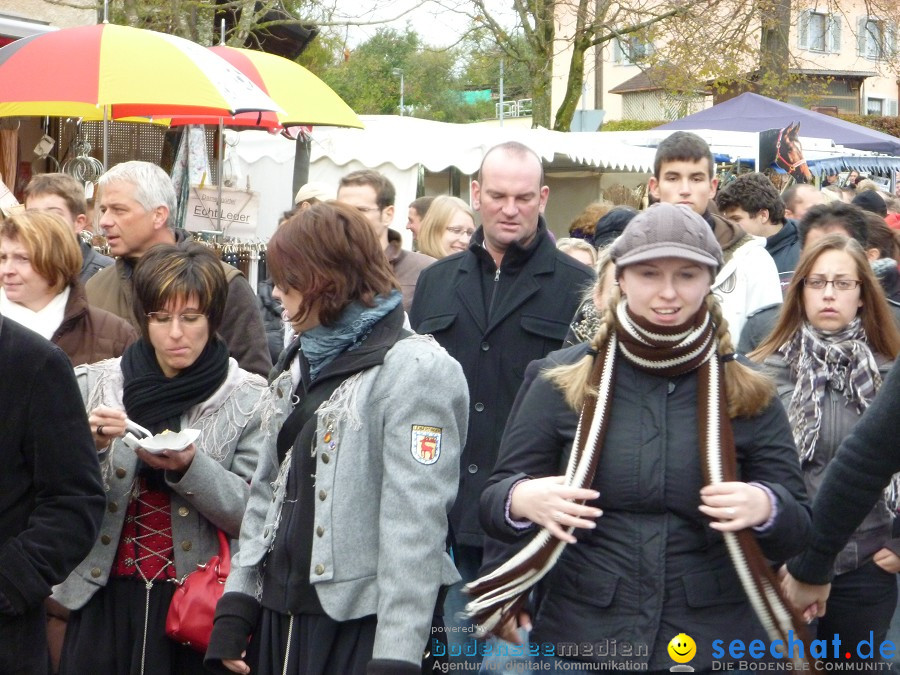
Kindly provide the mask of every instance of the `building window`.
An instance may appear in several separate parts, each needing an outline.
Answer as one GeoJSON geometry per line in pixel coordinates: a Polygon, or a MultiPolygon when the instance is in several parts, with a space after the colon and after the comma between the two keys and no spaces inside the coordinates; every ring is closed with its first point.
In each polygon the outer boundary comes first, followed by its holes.
{"type": "Polygon", "coordinates": [[[633,35],[613,40],[613,59],[616,64],[632,64],[645,59],[652,53],[653,48],[652,43],[646,41],[639,37],[633,35]]]}
{"type": "Polygon", "coordinates": [[[895,38],[896,28],[894,24],[874,17],[861,17],[858,22],[858,54],[868,59],[877,60],[889,58],[895,53],[895,38]]]}
{"type": "Polygon", "coordinates": [[[841,40],[841,25],[840,18],[834,15],[807,10],[800,13],[798,24],[798,45],[801,49],[829,53],[839,53],[841,40]]]}
{"type": "Polygon", "coordinates": [[[866,115],[876,115],[880,116],[884,114],[884,99],[876,98],[867,98],[866,107],[866,115]]]}

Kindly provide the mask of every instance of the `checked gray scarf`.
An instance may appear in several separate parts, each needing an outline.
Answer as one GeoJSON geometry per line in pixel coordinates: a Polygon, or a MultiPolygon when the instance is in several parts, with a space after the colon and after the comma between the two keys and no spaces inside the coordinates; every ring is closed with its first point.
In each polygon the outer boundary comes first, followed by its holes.
{"type": "Polygon", "coordinates": [[[823,402],[829,389],[842,393],[848,402],[861,414],[868,408],[882,382],[877,363],[870,349],[859,316],[842,330],[835,332],[826,332],[816,329],[807,322],[795,335],[793,339],[778,350],[791,366],[796,385],[787,410],[801,462],[809,461],[813,457],[820,430],[823,402]]]}

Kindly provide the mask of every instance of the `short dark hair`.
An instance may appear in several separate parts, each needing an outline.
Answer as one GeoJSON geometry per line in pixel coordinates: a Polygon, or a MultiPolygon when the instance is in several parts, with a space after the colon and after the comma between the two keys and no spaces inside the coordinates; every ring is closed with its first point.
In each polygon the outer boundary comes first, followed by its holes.
{"type": "Polygon", "coordinates": [[[800,194],[801,189],[808,189],[818,191],[818,190],[814,185],[803,183],[794,183],[780,194],[785,209],[794,211],[798,201],[800,200],[800,194]]]}
{"type": "Polygon", "coordinates": [[[801,249],[805,242],[807,233],[811,230],[838,226],[846,230],[850,237],[856,240],[864,250],[868,248],[867,229],[865,216],[863,210],[853,205],[837,201],[827,204],[814,206],[808,210],[797,226],[801,249]]]}
{"type": "MultiPolygon", "coordinates": [[[[267,261],[272,280],[280,289],[297,289],[308,304],[306,314],[314,303],[318,303],[319,322],[326,326],[333,325],[347,306],[356,300],[372,308],[376,295],[387,295],[391,290],[399,288],[388,260],[371,226],[359,210],[337,201],[319,203],[301,211],[282,224],[267,244],[267,261]]],[[[305,319],[305,313],[291,319],[305,319]]]]}
{"type": "Polygon", "coordinates": [[[766,209],[769,214],[769,220],[774,223],[783,223],[785,218],[785,207],[777,190],[768,177],[760,172],[743,174],[719,190],[716,200],[717,206],[721,212],[736,207],[746,211],[751,217],[755,217],[761,209],[766,209]]]}
{"type": "Polygon", "coordinates": [[[676,131],[658,144],[654,164],[654,177],[659,181],[662,164],[667,162],[682,161],[696,162],[705,160],[708,164],[708,172],[710,180],[715,176],[715,169],[713,157],[708,144],[699,136],[693,133],[684,131],[676,131]]]}
{"type": "Polygon", "coordinates": [[[372,187],[376,194],[376,203],[379,209],[382,210],[395,204],[396,192],[395,187],[392,182],[379,172],[369,169],[362,169],[350,173],[342,177],[339,183],[339,187],[365,185],[372,187]]]}
{"type": "Polygon", "coordinates": [[[540,173],[539,186],[545,185],[545,175],[542,158],[534,150],[522,143],[515,141],[508,141],[492,147],[485,153],[483,157],[477,173],[477,180],[479,184],[483,184],[483,167],[486,160],[490,155],[497,151],[502,151],[520,157],[533,156],[540,168],[540,173]]]}
{"type": "Polygon", "coordinates": [[[133,310],[144,338],[149,340],[147,313],[163,310],[168,302],[177,298],[187,298],[192,295],[197,296],[198,308],[207,317],[211,339],[221,325],[228,293],[228,286],[222,263],[210,249],[200,244],[187,241],[177,244],[159,244],[150,248],[136,263],[132,277],[133,283],[133,310]]]}
{"type": "Polygon", "coordinates": [[[409,204],[409,208],[414,209],[420,218],[425,216],[435,198],[434,196],[424,196],[416,199],[409,204]]]}
{"type": "Polygon", "coordinates": [[[73,217],[86,214],[87,206],[83,188],[74,177],[63,173],[48,173],[34,175],[24,189],[24,200],[27,204],[29,198],[44,195],[55,195],[60,197],[64,200],[69,211],[73,217]]]}

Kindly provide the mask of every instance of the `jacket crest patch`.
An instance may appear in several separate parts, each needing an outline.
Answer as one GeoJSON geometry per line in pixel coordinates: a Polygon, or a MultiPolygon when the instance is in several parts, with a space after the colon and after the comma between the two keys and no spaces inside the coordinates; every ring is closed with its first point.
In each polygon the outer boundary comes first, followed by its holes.
{"type": "Polygon", "coordinates": [[[434,464],[438,460],[441,450],[442,428],[422,425],[412,425],[412,430],[411,451],[412,455],[417,462],[427,465],[434,464]]]}

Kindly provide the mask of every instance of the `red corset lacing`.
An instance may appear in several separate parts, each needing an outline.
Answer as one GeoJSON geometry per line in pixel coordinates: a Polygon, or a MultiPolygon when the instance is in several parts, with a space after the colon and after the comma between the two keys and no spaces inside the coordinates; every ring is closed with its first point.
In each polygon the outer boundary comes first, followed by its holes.
{"type": "Polygon", "coordinates": [[[112,576],[140,579],[145,582],[175,578],[172,531],[171,526],[170,496],[167,492],[147,489],[144,479],[139,477],[127,507],[126,516],[113,565],[112,576]]]}

